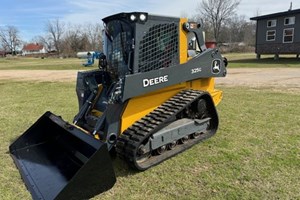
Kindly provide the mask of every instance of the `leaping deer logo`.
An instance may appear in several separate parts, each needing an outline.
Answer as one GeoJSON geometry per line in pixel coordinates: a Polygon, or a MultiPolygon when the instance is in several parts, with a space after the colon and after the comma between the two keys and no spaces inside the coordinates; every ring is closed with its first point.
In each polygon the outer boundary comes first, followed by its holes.
{"type": "Polygon", "coordinates": [[[220,60],[214,60],[212,64],[212,71],[214,74],[218,74],[220,71],[220,67],[221,63],[220,60]]]}

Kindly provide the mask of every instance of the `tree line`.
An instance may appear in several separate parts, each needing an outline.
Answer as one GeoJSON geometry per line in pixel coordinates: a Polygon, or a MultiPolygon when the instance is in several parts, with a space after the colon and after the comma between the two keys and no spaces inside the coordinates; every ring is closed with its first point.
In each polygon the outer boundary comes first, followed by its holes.
{"type": "MultiPolygon", "coordinates": [[[[243,43],[243,45],[251,46],[255,46],[255,23],[246,20],[245,16],[237,15],[236,12],[241,0],[201,0],[198,5],[194,15],[190,18],[196,22],[200,22],[205,32],[206,41],[214,41],[220,45],[225,44],[232,44],[243,43]]],[[[74,24],[66,24],[62,21],[58,19],[48,21],[45,25],[45,31],[44,35],[36,36],[29,43],[38,43],[43,45],[48,52],[54,52],[60,56],[75,56],[78,51],[102,51],[102,41],[101,34],[102,28],[99,23],[93,24],[86,24],[82,25],[74,24]]],[[[16,26],[7,26],[5,27],[0,27],[0,49],[14,54],[19,49],[21,49],[26,42],[23,42],[20,36],[20,32],[16,26]]]]}
{"type": "Polygon", "coordinates": [[[36,37],[33,41],[43,44],[48,52],[55,50],[58,55],[62,55],[70,57],[70,56],[74,56],[77,52],[82,51],[102,51],[102,29],[99,23],[91,24],[86,24],[82,25],[76,24],[69,24],[67,25],[63,22],[58,19],[55,20],[49,21],[46,25],[46,33],[44,36],[40,36],[36,37]]]}
{"type": "Polygon", "coordinates": [[[20,32],[18,28],[14,26],[10,26],[0,27],[0,48],[4,51],[9,52],[14,55],[21,49],[28,43],[34,43],[38,44],[43,45],[45,49],[49,52],[53,52],[54,55],[70,57],[74,57],[78,51],[102,51],[102,41],[101,34],[102,30],[101,25],[97,23],[93,24],[86,24],[82,25],[76,24],[66,24],[62,21],[58,19],[48,21],[45,25],[45,31],[44,35],[40,35],[33,38],[28,42],[22,41],[20,36],[20,32]]]}
{"type": "Polygon", "coordinates": [[[236,12],[241,1],[242,0],[203,0],[197,5],[196,13],[193,17],[194,20],[200,22],[205,32],[206,41],[211,41],[216,42],[220,46],[225,45],[229,47],[229,50],[238,51],[242,49],[233,49],[238,46],[247,47],[255,46],[256,22],[248,21],[245,16],[241,15],[237,15],[236,12]]]}

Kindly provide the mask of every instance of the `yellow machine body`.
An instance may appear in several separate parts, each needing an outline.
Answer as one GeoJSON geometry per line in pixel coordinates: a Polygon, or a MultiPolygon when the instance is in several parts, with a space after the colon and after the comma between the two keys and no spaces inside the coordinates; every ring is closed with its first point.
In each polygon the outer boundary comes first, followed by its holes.
{"type": "MultiPolygon", "coordinates": [[[[215,82],[214,78],[202,78],[194,80],[185,82],[172,86],[141,96],[133,98],[129,100],[121,119],[121,133],[129,127],[135,122],[143,117],[159,106],[164,102],[169,99],[180,91],[182,90],[189,89],[208,91],[211,95],[213,99],[215,106],[219,104],[222,99],[222,91],[215,89],[215,82]]],[[[182,28],[183,24],[187,22],[187,18],[181,18],[179,28],[180,26],[179,37],[180,43],[179,47],[180,53],[180,64],[186,63],[190,59],[192,59],[188,57],[188,33],[182,28]]]]}

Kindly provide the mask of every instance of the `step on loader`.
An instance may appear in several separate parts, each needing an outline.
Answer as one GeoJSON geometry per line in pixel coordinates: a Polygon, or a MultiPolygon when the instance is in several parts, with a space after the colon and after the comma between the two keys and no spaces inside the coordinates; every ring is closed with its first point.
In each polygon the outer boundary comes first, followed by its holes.
{"type": "Polygon", "coordinates": [[[15,141],[9,147],[10,153],[33,199],[83,199],[90,198],[112,188],[116,179],[110,155],[110,151],[114,150],[120,158],[136,169],[142,171],[156,165],[173,156],[210,137],[216,133],[218,126],[218,116],[215,106],[222,100],[222,91],[215,89],[214,78],[226,76],[227,61],[216,48],[206,48],[201,25],[182,18],[151,15],[145,12],[118,13],[103,19],[105,26],[103,33],[103,52],[99,57],[99,69],[86,71],[78,72],[76,89],[79,105],[79,111],[71,124],[51,112],[47,112],[15,141]]]}

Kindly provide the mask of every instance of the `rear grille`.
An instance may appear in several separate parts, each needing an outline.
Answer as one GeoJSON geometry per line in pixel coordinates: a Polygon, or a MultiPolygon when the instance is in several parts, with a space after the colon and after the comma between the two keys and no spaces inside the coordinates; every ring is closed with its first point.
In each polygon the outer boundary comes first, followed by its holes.
{"type": "Polygon", "coordinates": [[[179,64],[178,53],[178,30],[177,32],[178,27],[174,22],[169,24],[161,24],[152,26],[142,39],[140,43],[139,60],[138,59],[139,67],[139,72],[145,72],[158,69],[163,68],[169,67],[173,65],[179,64]]]}

